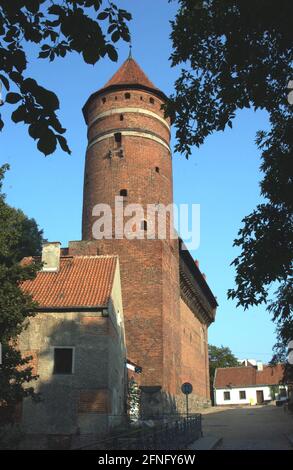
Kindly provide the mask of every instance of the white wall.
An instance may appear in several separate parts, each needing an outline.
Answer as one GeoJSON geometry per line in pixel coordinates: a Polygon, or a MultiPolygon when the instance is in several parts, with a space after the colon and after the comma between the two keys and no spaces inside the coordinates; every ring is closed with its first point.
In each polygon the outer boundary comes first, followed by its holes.
{"type": "Polygon", "coordinates": [[[257,387],[251,387],[243,388],[245,387],[240,388],[224,389],[215,390],[215,405],[222,405],[245,404],[251,404],[255,405],[257,402],[257,397],[256,390],[262,390],[264,397],[264,401],[272,400],[271,394],[270,387],[266,386],[261,386],[257,387]],[[246,391],[246,399],[240,399],[239,391],[246,391]],[[224,400],[224,392],[230,392],[230,400],[224,400]]]}

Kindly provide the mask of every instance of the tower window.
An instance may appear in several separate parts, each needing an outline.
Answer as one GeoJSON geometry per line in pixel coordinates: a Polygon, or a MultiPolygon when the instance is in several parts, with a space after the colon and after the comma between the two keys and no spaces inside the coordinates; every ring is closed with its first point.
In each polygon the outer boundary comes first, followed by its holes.
{"type": "Polygon", "coordinates": [[[121,189],[120,192],[120,196],[125,197],[127,197],[128,191],[127,193],[127,189],[121,189]]]}
{"type": "Polygon", "coordinates": [[[145,220],[144,219],[141,223],[141,229],[145,231],[147,231],[147,221],[145,220]]]}
{"type": "Polygon", "coordinates": [[[121,144],[122,140],[122,134],[120,133],[115,133],[114,136],[115,141],[117,144],[121,144]]]}
{"type": "Polygon", "coordinates": [[[122,113],[120,116],[120,121],[123,121],[124,119],[124,117],[122,113]]]}
{"type": "Polygon", "coordinates": [[[154,104],[155,100],[154,102],[154,98],[150,98],[149,100],[151,104],[154,104]]]}
{"type": "Polygon", "coordinates": [[[143,98],[144,97],[140,96],[140,100],[143,100],[143,98]]]}
{"type": "Polygon", "coordinates": [[[103,97],[102,100],[103,103],[107,102],[106,101],[106,97],[103,97]]]}
{"type": "Polygon", "coordinates": [[[131,96],[130,93],[125,93],[124,97],[125,95],[125,99],[130,99],[131,96]]]}
{"type": "Polygon", "coordinates": [[[160,173],[160,170],[158,166],[156,166],[155,169],[156,172],[159,173],[160,173]]]}
{"type": "Polygon", "coordinates": [[[73,372],[73,348],[70,347],[66,348],[54,348],[54,368],[53,373],[56,374],[72,374],[73,372]]]}
{"type": "Polygon", "coordinates": [[[116,101],[118,99],[116,95],[115,98],[116,101]]]}

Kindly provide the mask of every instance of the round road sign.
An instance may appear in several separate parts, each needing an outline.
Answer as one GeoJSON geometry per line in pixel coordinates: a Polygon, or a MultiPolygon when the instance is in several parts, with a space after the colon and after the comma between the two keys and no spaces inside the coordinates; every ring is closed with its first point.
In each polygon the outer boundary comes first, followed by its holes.
{"type": "Polygon", "coordinates": [[[192,384],[191,384],[187,382],[182,384],[181,389],[182,393],[186,395],[191,394],[193,389],[192,384]]]}

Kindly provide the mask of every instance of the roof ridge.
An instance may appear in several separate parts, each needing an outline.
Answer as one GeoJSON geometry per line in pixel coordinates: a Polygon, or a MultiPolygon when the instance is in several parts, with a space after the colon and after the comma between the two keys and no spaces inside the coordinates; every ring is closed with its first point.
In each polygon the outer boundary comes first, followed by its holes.
{"type": "Polygon", "coordinates": [[[247,368],[247,369],[249,368],[253,368],[257,367],[252,365],[250,366],[246,366],[242,365],[244,366],[236,366],[228,367],[230,366],[224,367],[219,367],[216,369],[222,369],[222,370],[226,369],[230,369],[247,368]]]}
{"type": "Polygon", "coordinates": [[[101,258],[118,258],[118,255],[114,254],[112,255],[77,255],[61,256],[60,258],[64,257],[64,258],[68,257],[77,258],[83,258],[81,259],[90,258],[96,258],[94,259],[101,258]]]}

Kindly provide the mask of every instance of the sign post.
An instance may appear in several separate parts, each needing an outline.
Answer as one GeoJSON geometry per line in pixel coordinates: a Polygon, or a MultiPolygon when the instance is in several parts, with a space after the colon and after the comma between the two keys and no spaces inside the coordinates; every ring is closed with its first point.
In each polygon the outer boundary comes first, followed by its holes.
{"type": "Polygon", "coordinates": [[[189,413],[188,400],[188,395],[191,394],[193,389],[192,384],[191,384],[187,382],[182,384],[181,389],[182,393],[185,394],[186,398],[186,417],[188,418],[189,413]]]}

